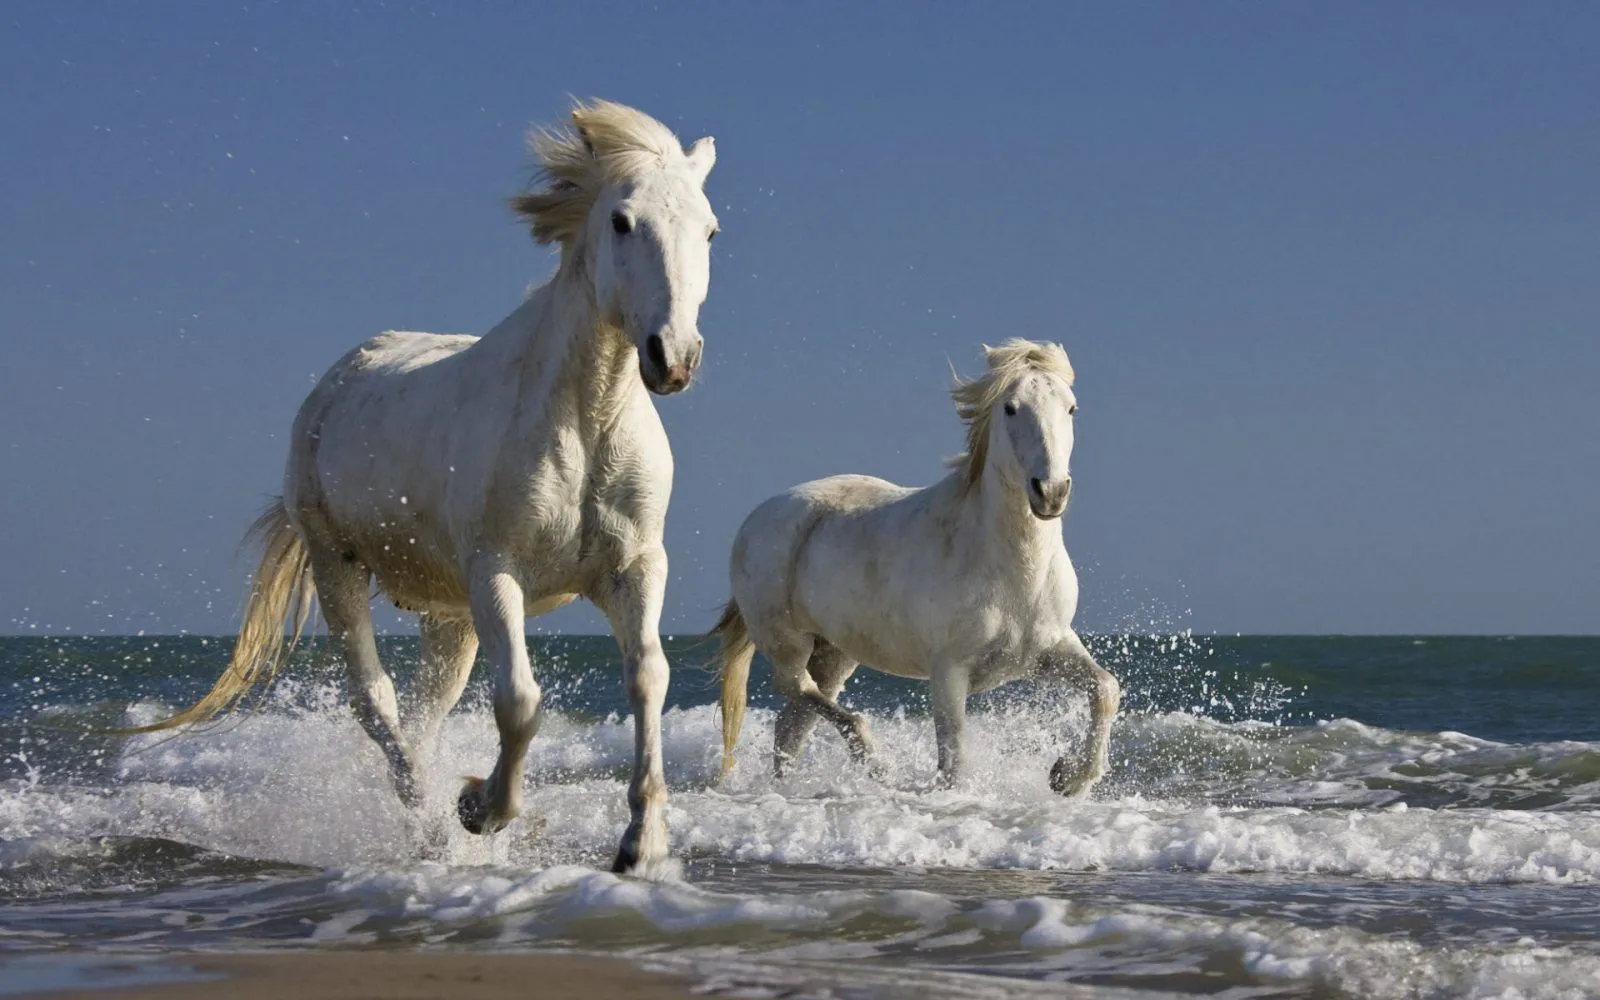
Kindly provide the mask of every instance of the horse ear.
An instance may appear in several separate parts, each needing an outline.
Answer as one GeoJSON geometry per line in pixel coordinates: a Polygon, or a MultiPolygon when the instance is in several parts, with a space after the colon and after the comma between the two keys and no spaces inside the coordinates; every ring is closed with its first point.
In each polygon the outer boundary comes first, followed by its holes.
{"type": "Polygon", "coordinates": [[[707,135],[693,143],[686,155],[691,167],[702,185],[716,161],[715,139],[707,135]]]}

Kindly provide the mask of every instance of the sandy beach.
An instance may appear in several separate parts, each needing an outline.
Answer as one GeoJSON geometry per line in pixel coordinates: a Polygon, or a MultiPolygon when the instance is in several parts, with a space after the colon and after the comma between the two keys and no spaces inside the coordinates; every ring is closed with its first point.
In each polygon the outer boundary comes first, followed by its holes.
{"type": "Polygon", "coordinates": [[[565,1000],[569,998],[588,1000],[681,1000],[695,995],[686,981],[642,970],[626,961],[587,956],[551,954],[454,954],[350,950],[166,957],[163,966],[206,978],[148,983],[136,986],[88,987],[15,994],[23,1000],[70,1000],[74,998],[101,1000],[263,1000],[389,1000],[565,1000]]]}

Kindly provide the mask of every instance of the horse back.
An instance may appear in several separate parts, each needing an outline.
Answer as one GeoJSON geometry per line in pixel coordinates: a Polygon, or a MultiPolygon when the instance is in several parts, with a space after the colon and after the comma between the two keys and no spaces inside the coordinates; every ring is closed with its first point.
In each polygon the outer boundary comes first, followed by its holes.
{"type": "Polygon", "coordinates": [[[804,483],[764,503],[750,515],[737,538],[731,567],[736,598],[759,643],[767,627],[820,636],[857,660],[894,674],[915,668],[902,666],[896,636],[905,630],[890,595],[905,514],[915,507],[920,493],[873,477],[844,475],[804,483]]]}
{"type": "Polygon", "coordinates": [[[851,658],[881,671],[911,678],[926,678],[933,662],[995,660],[974,682],[977,690],[1008,679],[1027,666],[1016,659],[1068,626],[1076,599],[1076,579],[1064,550],[1039,567],[1008,566],[988,552],[971,519],[962,515],[960,484],[951,478],[922,490],[908,490],[879,480],[852,476],[819,480],[790,490],[757,509],[741,531],[734,558],[735,595],[755,636],[765,624],[823,638],[851,658]]]}
{"type": "Polygon", "coordinates": [[[472,474],[474,457],[460,449],[457,428],[467,402],[484,390],[463,384],[460,356],[478,337],[390,331],[361,343],[332,366],[302,404],[294,424],[285,475],[285,505],[314,550],[325,549],[366,564],[397,603],[431,609],[465,602],[449,512],[455,473],[472,474]]]}

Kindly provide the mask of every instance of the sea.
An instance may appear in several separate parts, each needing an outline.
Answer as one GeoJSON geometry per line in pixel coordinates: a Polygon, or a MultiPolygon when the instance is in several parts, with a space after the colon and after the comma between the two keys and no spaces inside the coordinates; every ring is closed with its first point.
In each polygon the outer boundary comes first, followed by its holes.
{"type": "MultiPolygon", "coordinates": [[[[1124,684],[1107,779],[1087,800],[1062,800],[1047,785],[1051,762],[1083,740],[1088,708],[1080,697],[1045,686],[1013,685],[972,699],[967,776],[955,788],[938,788],[925,685],[859,670],[842,699],[870,717],[884,768],[855,767],[835,731],[821,727],[788,778],[771,773],[773,696],[764,664],[752,670],[752,704],[735,770],[723,781],[711,649],[692,637],[667,641],[674,672],[664,725],[673,863],[649,880],[607,871],[624,823],[633,731],[609,637],[535,636],[530,641],[548,712],[530,753],[524,814],[497,836],[473,837],[450,821],[447,843],[430,842],[390,790],[382,758],[346,708],[338,663],[323,645],[307,645],[261,700],[203,733],[120,738],[105,729],[153,719],[200,696],[225,664],[232,640],[210,637],[0,638],[0,994],[109,976],[159,975],[196,952],[333,948],[579,952],[611,955],[690,978],[709,994],[803,997],[1600,997],[1600,637],[1242,637],[1148,634],[1088,636],[1092,651],[1124,684]]],[[[482,665],[446,726],[431,770],[428,811],[448,820],[461,776],[487,773],[497,745],[482,665]]],[[[414,638],[385,637],[381,649],[402,690],[418,659],[414,638]]]]}

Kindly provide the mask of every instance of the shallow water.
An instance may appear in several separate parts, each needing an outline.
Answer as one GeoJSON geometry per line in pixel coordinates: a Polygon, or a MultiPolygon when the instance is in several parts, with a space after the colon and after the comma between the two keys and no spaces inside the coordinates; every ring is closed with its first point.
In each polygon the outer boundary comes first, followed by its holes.
{"type": "MultiPolygon", "coordinates": [[[[435,819],[452,832],[434,861],[387,786],[381,758],[342,705],[335,667],[324,654],[307,654],[256,710],[200,738],[118,740],[84,734],[85,724],[144,720],[200,692],[220,668],[228,643],[201,639],[0,640],[0,961],[94,947],[166,956],[183,950],[340,944],[493,948],[562,947],[639,955],[728,988],[802,989],[842,978],[864,995],[1015,995],[1025,984],[1075,984],[1112,996],[1600,996],[1600,668],[1600,639],[1199,639],[1108,637],[1091,644],[1128,692],[1112,745],[1113,773],[1090,801],[1065,802],[1048,791],[1048,765],[1083,734],[1086,706],[1055,691],[1014,687],[974,701],[967,780],[953,790],[934,789],[933,732],[920,686],[860,672],[845,699],[870,714],[886,769],[880,781],[852,766],[837,735],[820,729],[794,775],[770,777],[771,706],[759,666],[738,769],[716,786],[719,734],[709,679],[686,666],[705,655],[672,644],[677,671],[665,731],[675,871],[649,882],[604,872],[626,816],[623,790],[632,750],[609,639],[541,639],[536,656],[551,710],[531,751],[526,814],[496,838],[474,838],[445,822],[459,776],[488,769],[495,739],[481,686],[448,721],[429,781],[435,819]]],[[[402,679],[415,657],[414,643],[392,639],[384,651],[402,679]]]]}

